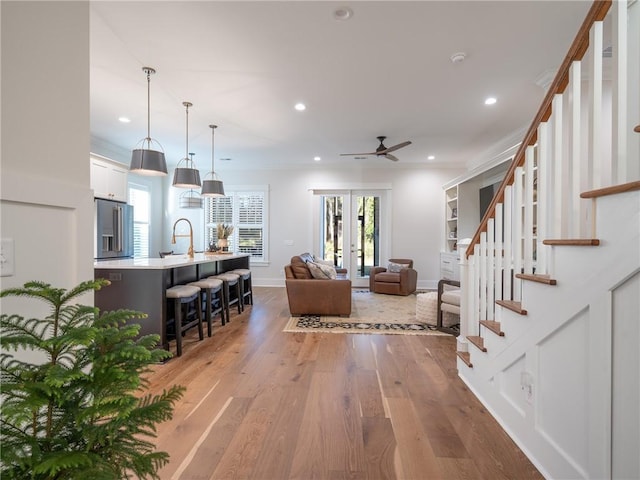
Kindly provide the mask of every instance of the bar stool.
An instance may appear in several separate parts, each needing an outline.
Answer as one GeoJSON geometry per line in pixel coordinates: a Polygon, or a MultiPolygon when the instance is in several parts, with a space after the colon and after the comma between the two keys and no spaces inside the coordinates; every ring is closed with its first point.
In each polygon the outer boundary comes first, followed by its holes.
{"type": "Polygon", "coordinates": [[[227,316],[227,321],[230,321],[230,306],[236,304],[239,313],[243,311],[242,300],[240,276],[237,274],[229,272],[225,272],[208,278],[210,278],[222,280],[224,285],[225,305],[227,316]]]}
{"type": "Polygon", "coordinates": [[[205,317],[207,323],[208,333],[208,337],[212,337],[212,325],[213,319],[219,312],[221,317],[221,324],[224,325],[226,321],[224,305],[223,280],[209,278],[205,278],[188,284],[200,288],[200,304],[204,305],[205,317]]]}
{"type": "Polygon", "coordinates": [[[247,269],[236,269],[231,271],[231,273],[235,273],[240,276],[241,292],[242,297],[243,301],[243,309],[245,305],[253,305],[252,287],[252,283],[251,270],[247,269]]]}
{"type": "Polygon", "coordinates": [[[182,352],[182,335],[190,328],[194,326],[198,326],[199,339],[203,341],[202,312],[201,305],[199,300],[200,296],[200,288],[188,285],[178,285],[166,289],[166,298],[173,303],[174,311],[174,326],[177,349],[177,356],[181,356],[182,352]],[[195,310],[190,309],[193,303],[195,310]]]}

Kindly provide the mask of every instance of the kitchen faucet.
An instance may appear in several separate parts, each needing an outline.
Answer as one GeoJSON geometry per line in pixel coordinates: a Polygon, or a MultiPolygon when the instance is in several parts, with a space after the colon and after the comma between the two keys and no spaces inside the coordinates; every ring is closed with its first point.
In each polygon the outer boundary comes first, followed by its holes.
{"type": "Polygon", "coordinates": [[[193,230],[191,222],[186,218],[180,218],[174,223],[173,228],[171,244],[176,244],[176,237],[184,237],[189,236],[190,240],[190,243],[188,251],[188,258],[194,258],[193,239],[193,230]],[[183,220],[188,223],[190,232],[189,235],[184,234],[182,235],[176,235],[175,233],[176,225],[183,220]]]}

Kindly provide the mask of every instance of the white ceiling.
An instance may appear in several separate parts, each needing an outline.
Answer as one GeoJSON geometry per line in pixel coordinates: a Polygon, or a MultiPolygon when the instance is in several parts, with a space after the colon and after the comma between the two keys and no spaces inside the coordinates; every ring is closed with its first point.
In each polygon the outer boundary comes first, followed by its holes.
{"type": "Polygon", "coordinates": [[[378,146],[376,135],[387,135],[386,147],[411,139],[413,144],[394,153],[402,164],[468,165],[507,139],[513,132],[528,127],[546,92],[535,81],[559,66],[592,2],[586,1],[344,1],[285,1],[107,2],[91,1],[91,132],[94,137],[130,151],[146,134],[146,76],[141,68],[148,65],[158,71],[151,79],[151,136],[161,143],[172,166],[185,156],[185,100],[194,103],[189,112],[189,151],[196,153],[195,162],[202,171],[209,170],[211,159],[211,123],[219,125],[215,135],[216,171],[230,168],[283,167],[314,164],[313,156],[322,156],[322,164],[391,166],[391,161],[373,156],[364,160],[338,156],[344,152],[370,152],[378,146]],[[333,18],[334,9],[347,5],[354,11],[351,19],[342,22],[333,18]],[[449,59],[455,52],[466,52],[466,61],[454,64],[449,59]],[[495,96],[499,102],[490,107],[483,105],[486,96],[495,96]],[[305,102],[307,110],[299,113],[293,109],[295,102],[305,102]],[[117,121],[120,115],[131,118],[129,125],[117,121]]]}

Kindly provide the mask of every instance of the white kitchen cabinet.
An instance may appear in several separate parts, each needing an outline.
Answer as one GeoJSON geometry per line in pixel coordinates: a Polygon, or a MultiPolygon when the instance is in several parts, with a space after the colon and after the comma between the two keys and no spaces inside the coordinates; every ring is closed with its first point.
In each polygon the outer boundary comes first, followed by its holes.
{"type": "Polygon", "coordinates": [[[94,191],[94,197],[126,202],[127,201],[128,177],[128,171],[125,166],[102,157],[91,155],[90,160],[90,168],[91,187],[94,191]]]}

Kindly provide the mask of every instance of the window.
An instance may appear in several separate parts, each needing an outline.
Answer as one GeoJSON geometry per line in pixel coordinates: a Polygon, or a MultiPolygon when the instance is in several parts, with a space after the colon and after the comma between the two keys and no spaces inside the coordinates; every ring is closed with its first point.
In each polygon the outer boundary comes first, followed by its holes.
{"type": "Polygon", "coordinates": [[[268,186],[252,187],[231,187],[225,186],[227,196],[223,197],[206,198],[205,217],[205,245],[217,242],[217,232],[216,227],[218,223],[230,224],[234,226],[233,234],[229,239],[229,250],[241,253],[248,253],[253,261],[267,261],[268,257],[266,237],[267,223],[268,186]]]}
{"type": "Polygon", "coordinates": [[[147,187],[139,185],[134,185],[130,184],[129,189],[129,203],[133,205],[134,219],[134,257],[149,257],[149,242],[150,220],[150,195],[147,187]]]}

